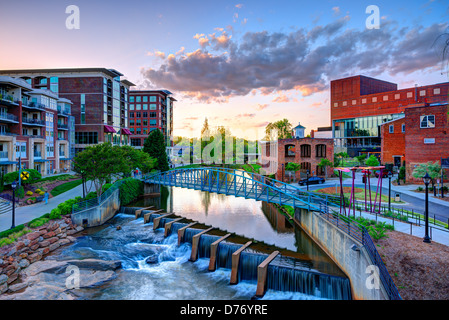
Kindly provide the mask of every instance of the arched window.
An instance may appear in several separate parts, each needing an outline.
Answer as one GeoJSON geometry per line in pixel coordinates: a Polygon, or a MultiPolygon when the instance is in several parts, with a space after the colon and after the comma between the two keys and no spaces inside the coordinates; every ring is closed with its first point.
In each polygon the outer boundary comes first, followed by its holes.
{"type": "Polygon", "coordinates": [[[326,156],[326,145],[322,144],[318,144],[320,145],[316,145],[316,157],[321,158],[327,157],[326,156]]]}
{"type": "Polygon", "coordinates": [[[302,144],[300,148],[301,152],[301,157],[311,157],[311,145],[307,144],[302,144]]]}
{"type": "Polygon", "coordinates": [[[285,157],[295,157],[295,145],[289,144],[285,146],[285,157]]]}

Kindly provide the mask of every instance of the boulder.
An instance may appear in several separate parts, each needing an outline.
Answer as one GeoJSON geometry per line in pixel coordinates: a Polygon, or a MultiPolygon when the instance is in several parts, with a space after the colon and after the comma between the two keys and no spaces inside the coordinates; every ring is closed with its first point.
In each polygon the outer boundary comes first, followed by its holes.
{"type": "Polygon", "coordinates": [[[48,247],[50,251],[53,251],[60,247],[60,246],[59,242],[56,242],[52,244],[48,247]]]}
{"type": "Polygon", "coordinates": [[[4,274],[0,275],[0,285],[2,285],[7,282],[8,278],[8,276],[4,274]]]}
{"type": "Polygon", "coordinates": [[[148,264],[155,264],[159,262],[158,257],[159,256],[155,254],[153,255],[152,255],[147,258],[146,258],[145,262],[148,264]]]}
{"type": "Polygon", "coordinates": [[[21,259],[18,264],[19,264],[19,266],[23,269],[29,266],[30,264],[30,262],[26,259],[21,259]]]}
{"type": "Polygon", "coordinates": [[[28,256],[28,259],[30,263],[34,263],[42,259],[42,254],[40,254],[41,253],[38,253],[38,252],[28,256]]]}
{"type": "Polygon", "coordinates": [[[20,283],[13,285],[9,286],[8,291],[12,293],[22,290],[28,286],[28,283],[20,283]]]}

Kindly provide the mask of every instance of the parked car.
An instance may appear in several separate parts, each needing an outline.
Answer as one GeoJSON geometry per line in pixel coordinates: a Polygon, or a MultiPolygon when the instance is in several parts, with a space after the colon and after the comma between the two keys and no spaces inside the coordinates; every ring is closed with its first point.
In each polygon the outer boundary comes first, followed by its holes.
{"type": "MultiPolygon", "coordinates": [[[[321,184],[325,182],[325,179],[321,177],[315,176],[313,176],[308,178],[308,183],[309,185],[316,184],[321,184]]],[[[298,183],[300,186],[304,186],[307,185],[307,179],[303,179],[298,182],[298,183]]]]}
{"type": "MultiPolygon", "coordinates": [[[[388,178],[388,175],[390,171],[386,170],[383,170],[382,174],[382,178],[388,178]]],[[[377,179],[378,177],[379,179],[380,171],[375,171],[375,173],[374,173],[377,179]]]]}

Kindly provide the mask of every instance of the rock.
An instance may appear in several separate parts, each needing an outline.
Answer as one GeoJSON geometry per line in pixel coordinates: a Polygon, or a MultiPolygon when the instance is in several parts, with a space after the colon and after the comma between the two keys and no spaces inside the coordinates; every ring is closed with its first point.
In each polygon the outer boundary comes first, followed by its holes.
{"type": "Polygon", "coordinates": [[[114,271],[95,271],[91,273],[82,273],[80,276],[80,288],[90,288],[99,286],[103,284],[116,278],[117,276],[114,271]]]}
{"type": "Polygon", "coordinates": [[[30,242],[28,245],[29,248],[30,246],[30,248],[34,246],[39,243],[38,239],[37,238],[31,241],[30,242]]]}
{"type": "Polygon", "coordinates": [[[14,273],[10,275],[7,281],[7,283],[8,285],[18,279],[18,273],[14,273]]]}
{"type": "Polygon", "coordinates": [[[65,239],[67,237],[67,233],[63,232],[65,233],[62,233],[58,235],[60,239],[65,239]]]}
{"type": "Polygon", "coordinates": [[[72,229],[73,230],[69,230],[65,233],[67,233],[67,235],[72,235],[76,233],[77,233],[77,231],[72,229]]]}
{"type": "Polygon", "coordinates": [[[46,260],[44,261],[38,261],[30,265],[28,268],[23,271],[27,277],[34,276],[41,273],[47,273],[56,274],[65,273],[65,271],[68,265],[67,261],[46,260]]]}
{"type": "Polygon", "coordinates": [[[53,231],[56,235],[58,235],[62,232],[60,228],[58,228],[53,231]]]}
{"type": "Polygon", "coordinates": [[[56,236],[56,234],[52,231],[50,231],[43,235],[43,238],[46,239],[51,238],[56,236]]]}
{"type": "Polygon", "coordinates": [[[82,231],[85,229],[81,226],[78,226],[74,229],[78,232],[82,231]]]}
{"type": "Polygon", "coordinates": [[[47,247],[51,244],[49,240],[45,240],[41,242],[40,241],[39,246],[42,248],[47,247]]]}
{"type": "Polygon", "coordinates": [[[16,244],[16,250],[18,251],[25,247],[25,243],[22,241],[18,241],[16,244]]]}
{"type": "Polygon", "coordinates": [[[93,259],[85,259],[83,260],[71,260],[67,261],[68,264],[77,266],[81,269],[87,269],[99,271],[116,270],[120,268],[121,268],[121,261],[117,260],[108,261],[93,259]]]}
{"type": "Polygon", "coordinates": [[[66,245],[70,243],[70,240],[66,239],[61,239],[56,243],[59,243],[60,246],[62,246],[66,245]]]}
{"type": "Polygon", "coordinates": [[[3,284],[1,284],[0,287],[0,294],[1,294],[5,293],[8,289],[8,285],[5,283],[3,284]]]}
{"type": "Polygon", "coordinates": [[[55,242],[59,241],[59,238],[55,236],[55,237],[50,238],[47,240],[51,243],[50,244],[56,243],[55,242]]]}
{"type": "Polygon", "coordinates": [[[25,239],[22,240],[22,242],[26,245],[24,246],[29,246],[29,244],[31,241],[30,240],[25,238],[25,239]]]}
{"type": "Polygon", "coordinates": [[[54,223],[50,225],[47,229],[49,231],[53,231],[59,228],[59,224],[55,222],[54,223]]]}
{"type": "Polygon", "coordinates": [[[33,233],[28,233],[26,236],[27,239],[31,241],[38,239],[40,236],[40,232],[31,232],[33,233]]]}
{"type": "Polygon", "coordinates": [[[46,255],[50,252],[50,248],[48,247],[44,247],[46,248],[41,248],[36,251],[39,252],[42,256],[46,255]]]}
{"type": "Polygon", "coordinates": [[[44,239],[41,235],[38,239],[39,242],[43,241],[44,239]]]}
{"type": "Polygon", "coordinates": [[[27,259],[23,259],[19,261],[19,266],[23,269],[29,266],[30,264],[30,263],[27,259]]]}
{"type": "Polygon", "coordinates": [[[28,283],[20,283],[13,285],[9,286],[8,291],[12,293],[19,291],[27,287],[28,285],[28,283]]]}
{"type": "Polygon", "coordinates": [[[17,251],[16,247],[13,247],[7,254],[8,258],[9,257],[15,254],[17,251]]]}
{"type": "Polygon", "coordinates": [[[67,236],[67,239],[72,243],[76,241],[76,238],[71,236],[67,236]]]}
{"type": "Polygon", "coordinates": [[[41,254],[37,252],[38,253],[35,253],[31,255],[29,255],[28,259],[30,263],[34,263],[42,259],[42,254],[41,254]]]}
{"type": "Polygon", "coordinates": [[[145,262],[148,264],[155,264],[159,262],[158,259],[158,255],[155,254],[151,256],[146,259],[145,262]]]}
{"type": "Polygon", "coordinates": [[[28,255],[28,253],[24,252],[22,252],[22,254],[21,252],[19,256],[23,259],[25,259],[28,255]]]}
{"type": "Polygon", "coordinates": [[[0,275],[0,285],[1,285],[7,282],[8,276],[5,275],[5,274],[1,274],[3,275],[0,275]]]}
{"type": "Polygon", "coordinates": [[[68,226],[69,225],[65,222],[61,222],[59,225],[59,226],[62,230],[62,228],[67,228],[68,226]]]}
{"type": "Polygon", "coordinates": [[[60,244],[57,242],[56,242],[52,244],[48,247],[50,251],[53,251],[60,247],[60,244]]]}
{"type": "Polygon", "coordinates": [[[39,244],[36,244],[30,247],[31,249],[31,250],[35,251],[39,248],[39,244]]]}
{"type": "Polygon", "coordinates": [[[121,230],[123,228],[121,226],[117,226],[116,229],[117,230],[121,230]]]}
{"type": "Polygon", "coordinates": [[[3,259],[0,259],[0,266],[1,266],[5,263],[3,259]]]}

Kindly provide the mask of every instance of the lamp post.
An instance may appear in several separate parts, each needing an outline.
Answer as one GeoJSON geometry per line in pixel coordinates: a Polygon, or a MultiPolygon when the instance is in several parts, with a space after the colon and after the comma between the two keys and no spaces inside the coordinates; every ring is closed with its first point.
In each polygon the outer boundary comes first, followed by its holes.
{"type": "Polygon", "coordinates": [[[392,173],[391,170],[388,174],[389,182],[389,190],[388,205],[388,209],[391,213],[391,185],[392,173]]]}
{"type": "Polygon", "coordinates": [[[431,241],[429,235],[429,221],[428,214],[429,216],[428,207],[428,186],[430,182],[431,179],[427,171],[424,177],[423,176],[423,181],[425,185],[425,235],[423,241],[423,242],[427,243],[431,243],[431,241]]]}
{"type": "Polygon", "coordinates": [[[11,185],[12,189],[12,224],[11,229],[15,228],[15,192],[17,185],[16,181],[13,181],[11,185]]]}
{"type": "Polygon", "coordinates": [[[306,178],[307,176],[306,181],[307,191],[309,191],[309,180],[308,182],[309,176],[309,170],[307,170],[306,176],[307,174],[306,178]]]}

